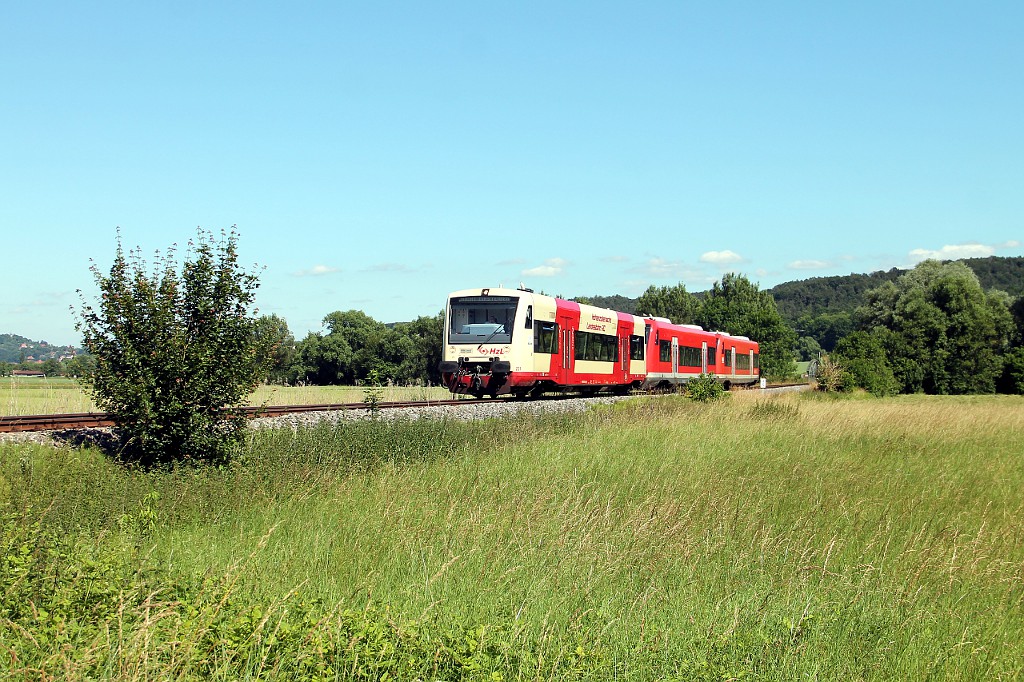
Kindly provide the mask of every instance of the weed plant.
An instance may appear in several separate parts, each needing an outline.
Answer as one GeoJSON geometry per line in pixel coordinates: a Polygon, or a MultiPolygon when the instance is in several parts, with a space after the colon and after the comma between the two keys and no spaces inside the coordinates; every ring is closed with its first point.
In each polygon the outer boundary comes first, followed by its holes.
{"type": "Polygon", "coordinates": [[[790,396],[766,399],[753,390],[716,403],[697,403],[679,396],[634,399],[588,414],[475,422],[374,422],[252,433],[245,457],[232,467],[143,473],[116,468],[94,450],[58,450],[25,444],[0,446],[0,505],[9,512],[3,530],[9,558],[0,620],[0,661],[17,675],[170,679],[428,679],[1015,679],[1024,674],[1024,542],[1019,521],[1024,513],[1024,401],[1008,397],[853,399],[790,396]]]}

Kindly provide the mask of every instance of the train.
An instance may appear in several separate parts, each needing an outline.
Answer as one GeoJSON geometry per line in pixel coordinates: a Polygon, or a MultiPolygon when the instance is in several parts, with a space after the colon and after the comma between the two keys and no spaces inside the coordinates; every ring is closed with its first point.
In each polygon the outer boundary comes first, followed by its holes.
{"type": "Polygon", "coordinates": [[[680,386],[704,373],[715,377],[726,389],[760,382],[759,344],[747,337],[706,330],[697,325],[675,324],[667,319],[625,313],[540,294],[524,287],[516,289],[497,287],[454,291],[447,298],[443,331],[443,355],[439,368],[444,383],[454,395],[535,397],[549,392],[624,393],[637,389],[662,389],[680,386]]]}

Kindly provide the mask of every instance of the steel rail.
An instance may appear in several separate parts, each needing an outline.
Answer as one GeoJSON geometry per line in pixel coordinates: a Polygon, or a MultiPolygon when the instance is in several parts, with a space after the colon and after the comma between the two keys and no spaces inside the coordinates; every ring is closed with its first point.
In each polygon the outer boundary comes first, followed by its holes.
{"type": "MultiPolygon", "coordinates": [[[[365,409],[390,409],[488,403],[502,401],[502,399],[482,399],[478,400],[460,399],[455,400],[401,401],[384,401],[371,405],[362,402],[356,403],[271,406],[246,406],[239,409],[248,417],[259,418],[282,416],[293,413],[339,411],[365,409]]],[[[0,433],[8,433],[110,427],[116,424],[109,414],[101,412],[85,413],[0,416],[0,433]]]]}
{"type": "MultiPolygon", "coordinates": [[[[362,402],[356,403],[261,406],[246,406],[239,409],[247,416],[253,418],[266,418],[298,413],[356,410],[363,409],[391,409],[483,404],[488,403],[508,402],[516,399],[508,397],[485,399],[462,399],[415,401],[383,401],[373,405],[362,402]]],[[[55,430],[112,427],[116,424],[109,414],[101,412],[85,413],[0,416],[0,433],[33,432],[55,430]]],[[[552,394],[539,399],[557,399],[565,397],[575,397],[574,394],[552,394]]],[[[768,385],[767,390],[804,385],[802,384],[768,385]]]]}

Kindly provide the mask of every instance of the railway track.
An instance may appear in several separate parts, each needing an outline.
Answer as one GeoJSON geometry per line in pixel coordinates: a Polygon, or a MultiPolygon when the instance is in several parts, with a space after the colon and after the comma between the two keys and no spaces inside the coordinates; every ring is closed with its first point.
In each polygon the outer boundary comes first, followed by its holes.
{"type": "MultiPolygon", "coordinates": [[[[0,433],[36,432],[43,431],[112,427],[115,423],[107,413],[84,413],[8,416],[0,416],[0,433]]],[[[273,406],[250,406],[242,408],[246,415],[253,418],[274,417],[297,413],[360,410],[368,409],[368,405],[362,402],[354,403],[273,406]]],[[[465,399],[414,401],[400,401],[380,402],[376,404],[376,409],[397,409],[404,408],[478,404],[508,402],[510,398],[496,398],[492,399],[465,399]]],[[[770,386],[765,390],[792,388],[804,384],[779,384],[770,386]]],[[[542,399],[556,399],[563,396],[559,394],[552,394],[542,399]]]]}
{"type": "MultiPolygon", "coordinates": [[[[110,427],[115,425],[108,413],[88,413],[9,416],[0,417],[0,433],[8,433],[110,427]]],[[[368,409],[367,403],[353,403],[270,406],[250,406],[241,408],[247,416],[255,418],[283,416],[296,413],[338,411],[368,409]]],[[[413,407],[442,406],[475,403],[501,402],[503,399],[494,399],[468,400],[403,401],[381,402],[376,404],[376,409],[393,409],[413,407]]]]}

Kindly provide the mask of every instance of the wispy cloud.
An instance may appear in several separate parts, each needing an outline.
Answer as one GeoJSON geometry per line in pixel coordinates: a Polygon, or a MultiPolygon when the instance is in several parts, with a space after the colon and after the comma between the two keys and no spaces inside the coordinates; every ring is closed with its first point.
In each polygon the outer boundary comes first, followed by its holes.
{"type": "Polygon", "coordinates": [[[627,271],[644,275],[653,279],[660,279],[673,278],[677,280],[690,279],[708,279],[703,271],[698,270],[678,261],[672,261],[657,257],[651,257],[646,261],[631,268],[627,271]]]}
{"type": "Polygon", "coordinates": [[[819,260],[796,260],[788,263],[787,268],[795,270],[819,270],[831,267],[831,263],[829,261],[819,260]]]}
{"type": "Polygon", "coordinates": [[[561,274],[568,263],[565,259],[556,257],[545,260],[543,265],[538,266],[531,268],[522,270],[521,275],[525,277],[552,277],[561,274]]]}
{"type": "Polygon", "coordinates": [[[401,273],[408,273],[415,272],[416,269],[403,263],[384,262],[386,263],[380,263],[369,266],[362,271],[367,272],[401,273]]]}
{"type": "Polygon", "coordinates": [[[308,269],[296,271],[293,275],[298,277],[315,276],[319,276],[331,274],[339,272],[337,268],[321,264],[318,264],[308,269]]]}
{"type": "Polygon", "coordinates": [[[730,250],[725,250],[721,251],[712,251],[706,252],[700,256],[700,261],[706,263],[717,265],[728,265],[743,262],[745,259],[740,255],[730,250]]]}
{"type": "Polygon", "coordinates": [[[908,255],[911,261],[915,263],[929,259],[944,260],[954,260],[966,258],[984,258],[994,255],[998,247],[976,243],[966,243],[957,245],[945,245],[939,249],[935,250],[921,248],[910,251],[908,255]]]}

